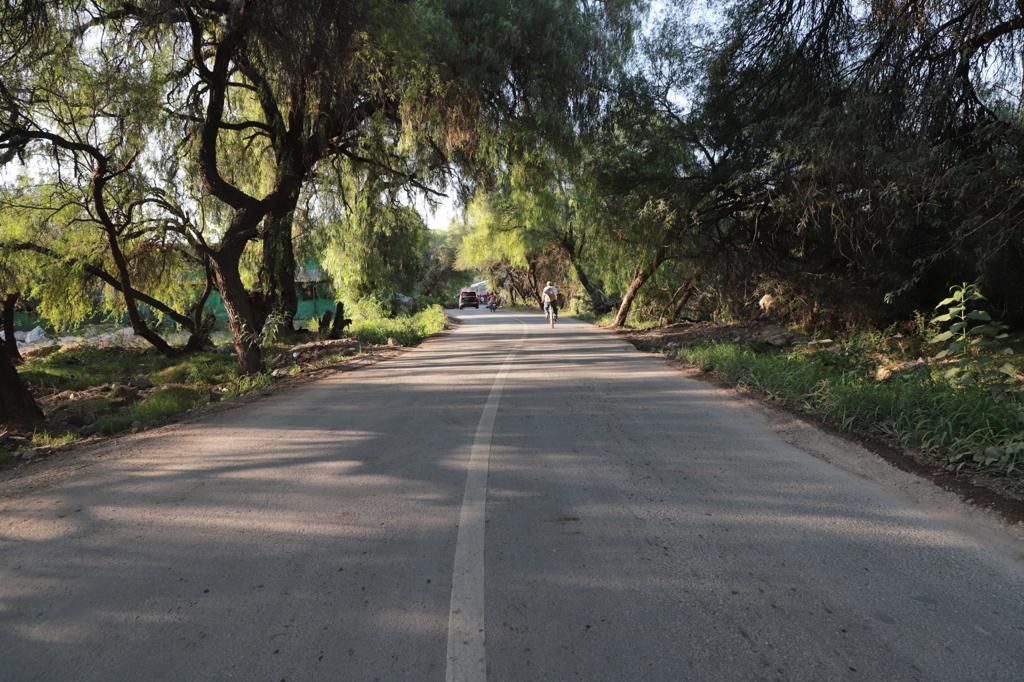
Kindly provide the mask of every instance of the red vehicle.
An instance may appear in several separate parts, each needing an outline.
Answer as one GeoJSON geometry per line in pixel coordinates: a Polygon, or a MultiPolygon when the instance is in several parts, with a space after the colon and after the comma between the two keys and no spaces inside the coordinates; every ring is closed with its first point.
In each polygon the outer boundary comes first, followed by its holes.
{"type": "Polygon", "coordinates": [[[458,298],[458,306],[460,310],[466,307],[473,307],[479,310],[480,304],[476,291],[470,288],[464,288],[460,290],[458,298]]]}

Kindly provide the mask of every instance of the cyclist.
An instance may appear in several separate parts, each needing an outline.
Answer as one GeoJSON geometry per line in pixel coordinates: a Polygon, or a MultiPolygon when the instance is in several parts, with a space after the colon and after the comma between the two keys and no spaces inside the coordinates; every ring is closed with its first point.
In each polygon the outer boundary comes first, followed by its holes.
{"type": "Polygon", "coordinates": [[[557,321],[558,315],[558,290],[551,281],[547,281],[545,288],[542,291],[542,299],[544,312],[551,316],[552,321],[557,321]]]}

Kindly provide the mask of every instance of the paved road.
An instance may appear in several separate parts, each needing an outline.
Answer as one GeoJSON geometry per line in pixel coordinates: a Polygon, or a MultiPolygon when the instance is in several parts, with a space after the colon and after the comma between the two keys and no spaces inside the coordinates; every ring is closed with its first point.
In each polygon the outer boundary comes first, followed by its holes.
{"type": "Polygon", "coordinates": [[[611,335],[569,320],[549,331],[538,316],[468,311],[459,330],[385,363],[318,382],[198,421],[122,441],[101,457],[85,456],[68,469],[43,470],[31,492],[22,480],[0,484],[0,680],[423,680],[474,679],[507,680],[1020,680],[1024,674],[1024,554],[1012,538],[996,545],[965,531],[957,515],[933,514],[887,486],[848,473],[785,442],[762,414],[710,386],[686,379],[654,357],[637,353],[611,335]]]}

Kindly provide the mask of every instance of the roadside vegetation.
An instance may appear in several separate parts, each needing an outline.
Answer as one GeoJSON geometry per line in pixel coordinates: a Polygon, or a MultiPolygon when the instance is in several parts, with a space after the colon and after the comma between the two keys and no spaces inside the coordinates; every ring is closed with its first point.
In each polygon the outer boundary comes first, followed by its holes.
{"type": "Polygon", "coordinates": [[[770,400],[811,415],[846,432],[879,437],[923,453],[950,471],[979,471],[1013,478],[1019,487],[1024,481],[1024,400],[1018,391],[1008,392],[987,387],[956,387],[943,377],[944,367],[926,364],[879,375],[879,359],[889,363],[900,362],[885,344],[873,348],[844,343],[833,349],[780,352],[728,343],[674,349],[668,355],[714,374],[734,385],[750,388],[770,400]]]}
{"type": "Polygon", "coordinates": [[[958,286],[929,319],[919,316],[917,323],[880,332],[849,333],[836,340],[810,337],[768,324],[753,332],[713,326],[687,334],[686,324],[665,331],[654,341],[638,331],[634,338],[649,349],[659,349],[675,360],[697,367],[730,384],[751,390],[770,401],[813,417],[840,430],[877,439],[919,454],[919,459],[956,473],[980,473],[1008,480],[1019,493],[1024,487],[1024,347],[984,310],[984,299],[974,286],[958,286]]]}
{"type": "Polygon", "coordinates": [[[354,319],[351,329],[352,336],[365,344],[387,344],[392,340],[403,346],[415,345],[423,339],[444,329],[447,322],[447,317],[441,305],[434,305],[411,316],[405,317],[366,319],[354,319]]]}
{"type": "Polygon", "coordinates": [[[356,320],[343,338],[332,340],[308,333],[300,344],[271,343],[266,346],[272,369],[253,375],[239,375],[231,353],[211,351],[198,352],[185,357],[169,358],[149,349],[117,347],[100,348],[83,346],[27,357],[20,368],[20,374],[48,415],[47,423],[22,436],[10,436],[0,443],[0,466],[20,457],[63,446],[86,438],[135,431],[176,418],[203,406],[271,388],[275,382],[360,359],[369,359],[400,346],[411,346],[444,329],[448,319],[442,307],[434,305],[412,315],[385,318],[356,320]]]}

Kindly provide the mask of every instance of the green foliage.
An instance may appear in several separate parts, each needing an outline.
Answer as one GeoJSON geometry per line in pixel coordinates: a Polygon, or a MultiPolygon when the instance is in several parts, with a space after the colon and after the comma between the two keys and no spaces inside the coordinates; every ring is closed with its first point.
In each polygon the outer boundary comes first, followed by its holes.
{"type": "Polygon", "coordinates": [[[33,447],[40,447],[57,448],[72,443],[77,439],[77,435],[72,432],[55,433],[45,430],[38,430],[32,433],[31,443],[33,447]]]}
{"type": "Polygon", "coordinates": [[[328,227],[321,263],[330,276],[341,300],[351,306],[364,299],[373,298],[389,304],[394,293],[413,293],[424,272],[424,255],[428,246],[428,229],[416,210],[400,205],[397,193],[388,190],[386,180],[371,172],[359,172],[350,167],[343,182],[344,206],[337,208],[337,214],[328,227]]]}
{"type": "Polygon", "coordinates": [[[264,389],[269,387],[273,382],[273,376],[269,373],[264,372],[260,373],[233,377],[229,389],[225,395],[229,398],[264,389]]]}
{"type": "Polygon", "coordinates": [[[164,368],[150,373],[149,378],[157,384],[186,384],[211,387],[231,383],[235,378],[235,371],[236,367],[233,357],[224,353],[202,353],[191,355],[164,368]]]}
{"type": "Polygon", "coordinates": [[[109,434],[126,430],[136,424],[142,426],[186,412],[207,401],[206,394],[185,386],[167,386],[158,389],[141,401],[124,412],[102,417],[96,421],[95,426],[99,432],[109,434]]]}
{"type": "Polygon", "coordinates": [[[446,231],[435,230],[429,231],[429,240],[427,249],[424,254],[425,263],[422,276],[414,295],[417,301],[428,305],[435,304],[446,306],[454,304],[455,292],[473,281],[471,273],[459,267],[456,261],[459,247],[464,235],[464,225],[458,222],[453,222],[446,231]]]}
{"type": "Polygon", "coordinates": [[[409,317],[366,319],[355,320],[347,332],[362,343],[373,344],[386,344],[391,337],[404,346],[416,345],[425,338],[444,329],[448,319],[440,305],[434,305],[409,317]]]}
{"type": "Polygon", "coordinates": [[[932,359],[937,361],[954,360],[957,364],[944,370],[944,377],[958,386],[981,384],[993,389],[1006,389],[1012,384],[1019,383],[1018,370],[1008,359],[1014,352],[1009,346],[1010,337],[1007,325],[993,318],[984,307],[987,300],[976,285],[965,283],[950,288],[951,295],[935,306],[940,313],[929,321],[940,330],[928,339],[931,344],[944,346],[932,359]]]}
{"type": "Polygon", "coordinates": [[[761,353],[737,344],[717,344],[678,349],[674,354],[678,359],[714,373],[734,384],[749,387],[785,405],[807,412],[843,430],[889,437],[908,447],[919,448],[952,469],[982,470],[1016,478],[1024,477],[1024,401],[1020,394],[995,396],[979,387],[958,387],[925,371],[907,372],[887,381],[876,381],[857,360],[851,360],[848,354],[823,351],[811,354],[800,352],[785,354],[761,353]]]}

